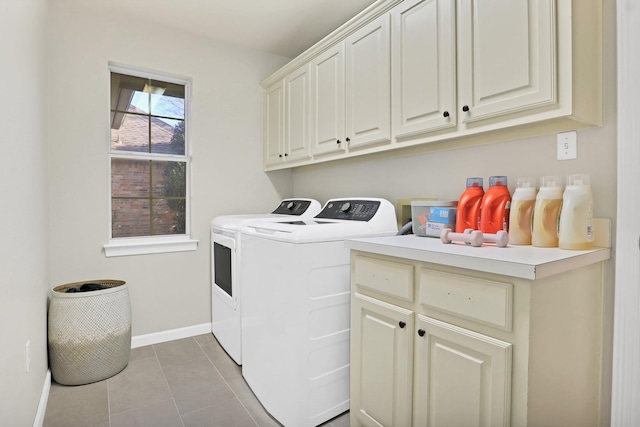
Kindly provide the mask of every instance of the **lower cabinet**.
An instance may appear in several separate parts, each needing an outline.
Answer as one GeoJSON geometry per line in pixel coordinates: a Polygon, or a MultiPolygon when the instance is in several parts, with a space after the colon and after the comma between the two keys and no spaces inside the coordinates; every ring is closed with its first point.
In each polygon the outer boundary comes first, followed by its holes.
{"type": "Polygon", "coordinates": [[[600,398],[602,335],[602,262],[541,279],[531,280],[352,250],[351,265],[351,340],[350,426],[439,427],[443,426],[480,427],[533,426],[600,426],[600,398]]]}
{"type": "Polygon", "coordinates": [[[414,401],[413,426],[473,426],[502,427],[510,425],[511,344],[462,328],[424,316],[418,315],[415,343],[414,401]]]}
{"type": "Polygon", "coordinates": [[[511,344],[421,315],[416,315],[412,311],[356,293],[352,303],[352,331],[358,331],[352,335],[351,379],[352,383],[351,425],[374,426],[509,426],[511,366],[511,344]]]}
{"type": "Polygon", "coordinates": [[[414,312],[362,295],[356,294],[352,299],[351,348],[351,426],[410,426],[412,418],[412,396],[414,324],[414,312]]]}

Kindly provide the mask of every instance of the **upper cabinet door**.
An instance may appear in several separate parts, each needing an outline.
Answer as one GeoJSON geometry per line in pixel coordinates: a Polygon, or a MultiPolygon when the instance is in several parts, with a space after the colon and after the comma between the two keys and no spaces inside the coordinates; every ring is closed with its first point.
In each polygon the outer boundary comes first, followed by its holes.
{"type": "Polygon", "coordinates": [[[351,140],[347,143],[350,149],[369,145],[390,142],[390,53],[389,14],[384,14],[358,30],[345,40],[346,60],[346,136],[351,140]]]}
{"type": "Polygon", "coordinates": [[[343,152],[346,148],[345,137],[345,77],[344,44],[340,42],[321,54],[312,61],[311,68],[312,75],[311,126],[311,136],[314,155],[319,155],[339,152],[343,152]]]}
{"type": "Polygon", "coordinates": [[[286,108],[286,119],[285,124],[286,134],[285,145],[284,149],[287,160],[294,160],[310,158],[310,148],[309,139],[310,131],[309,127],[310,85],[310,64],[305,64],[285,78],[286,108]]]}
{"type": "Polygon", "coordinates": [[[283,159],[285,131],[285,90],[284,79],[282,79],[272,85],[265,90],[264,101],[264,133],[265,139],[263,156],[265,165],[271,165],[280,163],[283,159]]]}
{"type": "Polygon", "coordinates": [[[557,80],[556,45],[556,15],[555,0],[458,0],[458,103],[460,119],[464,123],[520,112],[556,103],[557,80]]]}
{"type": "Polygon", "coordinates": [[[406,137],[438,129],[453,128],[457,127],[455,49],[456,34],[454,0],[413,0],[402,2],[391,11],[391,33],[392,119],[393,133],[396,138],[406,137]]]}

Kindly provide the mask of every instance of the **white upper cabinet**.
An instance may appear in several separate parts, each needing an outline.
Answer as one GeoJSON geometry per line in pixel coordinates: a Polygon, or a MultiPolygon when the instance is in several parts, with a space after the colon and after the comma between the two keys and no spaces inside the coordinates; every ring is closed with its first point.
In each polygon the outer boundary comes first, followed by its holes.
{"type": "Polygon", "coordinates": [[[282,162],[285,131],[285,107],[284,78],[273,84],[265,90],[264,99],[264,151],[263,156],[265,165],[273,165],[282,162]]]}
{"type": "Polygon", "coordinates": [[[317,155],[342,152],[346,149],[345,136],[345,78],[344,43],[341,42],[318,56],[311,63],[312,80],[311,111],[311,137],[313,148],[313,153],[317,155]]]}
{"type": "Polygon", "coordinates": [[[279,169],[436,142],[445,150],[447,140],[456,139],[456,146],[510,140],[601,125],[603,120],[603,0],[377,0],[368,8],[262,82],[265,92],[264,170],[279,169]],[[298,72],[304,72],[304,83],[309,85],[307,103],[302,102],[302,81],[290,82],[300,87],[278,88],[279,83],[298,72]],[[281,112],[279,102],[301,103],[302,110],[281,112]],[[295,92],[295,101],[284,95],[295,92]]]}
{"type": "Polygon", "coordinates": [[[285,147],[284,152],[289,161],[310,158],[310,146],[309,141],[310,131],[309,126],[310,108],[310,64],[301,67],[285,78],[285,92],[286,96],[285,111],[285,147]]]}
{"type": "Polygon", "coordinates": [[[456,129],[457,124],[455,51],[455,8],[452,0],[406,0],[391,11],[392,42],[391,55],[392,109],[392,126],[394,137],[401,138],[434,130],[450,128],[456,129]]]}
{"type": "Polygon", "coordinates": [[[348,148],[354,148],[389,142],[391,138],[390,131],[390,52],[389,15],[385,14],[366,25],[347,38],[345,42],[346,58],[346,131],[348,148]]]}
{"type": "Polygon", "coordinates": [[[310,159],[310,130],[309,125],[310,109],[310,65],[306,64],[275,83],[265,90],[264,106],[265,110],[264,115],[264,166],[284,164],[291,161],[310,159]]]}
{"type": "Polygon", "coordinates": [[[458,102],[461,121],[467,123],[551,105],[557,102],[556,23],[555,0],[470,0],[458,2],[457,20],[458,36],[458,102]]]}
{"type": "Polygon", "coordinates": [[[383,15],[360,29],[341,42],[325,51],[311,61],[312,75],[312,93],[311,120],[313,155],[336,154],[360,147],[390,142],[390,124],[389,19],[387,15],[383,15]]]}

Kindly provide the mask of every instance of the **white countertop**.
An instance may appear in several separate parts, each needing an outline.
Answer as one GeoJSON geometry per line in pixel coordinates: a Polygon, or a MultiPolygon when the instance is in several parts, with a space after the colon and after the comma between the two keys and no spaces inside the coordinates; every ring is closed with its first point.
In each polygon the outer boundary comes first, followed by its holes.
{"type": "Polygon", "coordinates": [[[477,247],[461,244],[443,244],[439,238],[419,237],[412,235],[377,237],[346,240],[345,245],[349,249],[449,266],[534,280],[565,272],[609,259],[611,255],[610,248],[594,248],[590,250],[577,251],[554,248],[541,248],[530,246],[509,246],[502,248],[491,245],[477,247]]]}

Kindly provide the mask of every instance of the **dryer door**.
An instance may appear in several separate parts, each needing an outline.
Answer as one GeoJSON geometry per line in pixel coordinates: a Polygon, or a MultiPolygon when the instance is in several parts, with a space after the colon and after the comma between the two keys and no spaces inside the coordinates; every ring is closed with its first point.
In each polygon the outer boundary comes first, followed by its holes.
{"type": "Polygon", "coordinates": [[[211,234],[212,277],[212,293],[214,298],[216,297],[223,301],[226,305],[235,310],[237,303],[237,273],[236,268],[237,246],[236,238],[217,232],[214,229],[211,234]]]}

